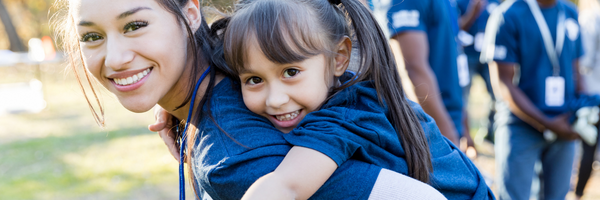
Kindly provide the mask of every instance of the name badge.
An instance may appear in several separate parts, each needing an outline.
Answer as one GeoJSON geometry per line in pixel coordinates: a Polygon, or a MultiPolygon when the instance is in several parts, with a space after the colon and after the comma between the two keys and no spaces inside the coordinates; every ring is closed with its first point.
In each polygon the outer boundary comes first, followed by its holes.
{"type": "Polygon", "coordinates": [[[563,77],[557,76],[546,77],[546,89],[545,102],[547,106],[559,107],[564,105],[565,97],[565,81],[563,77]]]}
{"type": "Polygon", "coordinates": [[[457,58],[457,62],[459,81],[459,85],[462,87],[467,86],[470,82],[470,76],[469,72],[468,59],[466,55],[467,54],[460,54],[457,58]]]}

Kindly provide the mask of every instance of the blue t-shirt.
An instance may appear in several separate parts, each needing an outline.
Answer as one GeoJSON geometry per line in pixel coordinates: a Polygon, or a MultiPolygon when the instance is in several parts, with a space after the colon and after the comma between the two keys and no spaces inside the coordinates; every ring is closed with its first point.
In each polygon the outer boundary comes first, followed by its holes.
{"type": "MultiPolygon", "coordinates": [[[[464,47],[464,52],[469,56],[478,58],[480,54],[481,48],[483,41],[483,34],[485,30],[486,24],[491,12],[499,5],[499,0],[487,0],[487,4],[477,19],[473,23],[471,27],[466,31],[475,38],[473,44],[464,47]]],[[[459,15],[464,15],[467,11],[469,4],[471,0],[457,0],[457,5],[459,9],[459,15]]]]}
{"type": "MultiPolygon", "coordinates": [[[[355,159],[369,163],[407,175],[408,171],[404,149],[394,128],[387,118],[388,109],[380,105],[374,86],[369,82],[361,82],[339,92],[323,105],[320,110],[309,113],[301,122],[297,128],[283,136],[291,144],[316,150],[332,158],[339,166],[351,159],[355,159]]],[[[446,138],[442,136],[433,119],[425,113],[418,104],[410,101],[410,106],[416,114],[423,129],[429,145],[433,163],[433,171],[430,184],[449,199],[494,199],[493,195],[478,170],[469,159],[446,138]]]]}
{"type": "MultiPolygon", "coordinates": [[[[517,85],[538,109],[548,116],[553,117],[569,111],[569,104],[576,99],[576,83],[574,79],[573,62],[583,55],[579,26],[577,21],[578,17],[576,9],[572,3],[558,0],[555,6],[540,9],[548,25],[553,41],[553,46],[556,42],[557,26],[559,10],[563,10],[566,18],[564,24],[566,28],[563,48],[559,58],[560,68],[560,76],[564,78],[565,82],[565,104],[562,106],[547,106],[545,101],[546,83],[546,78],[552,76],[553,71],[553,67],[544,47],[544,42],[540,31],[532,13],[529,8],[526,2],[522,0],[518,0],[511,5],[503,14],[503,23],[499,25],[499,30],[496,36],[494,61],[505,63],[514,63],[520,65],[520,77],[517,85]]],[[[517,118],[512,113],[511,118],[517,118]]]]}
{"type": "MultiPolygon", "coordinates": [[[[199,191],[204,191],[214,199],[240,199],[248,188],[259,178],[275,170],[292,146],[285,141],[281,132],[274,128],[270,122],[265,118],[255,114],[248,110],[243,101],[239,85],[226,78],[215,86],[210,102],[214,121],[209,117],[207,112],[202,112],[202,119],[198,125],[200,132],[195,139],[195,144],[193,154],[193,171],[196,183],[200,186],[199,191]],[[218,124],[226,133],[221,131],[214,122],[218,124]]],[[[354,160],[349,160],[340,166],[326,183],[313,195],[310,199],[367,199],[379,174],[381,167],[354,160]]],[[[203,109],[206,111],[208,105],[203,109]]]]}
{"type": "Polygon", "coordinates": [[[455,39],[458,26],[456,16],[451,10],[453,9],[449,0],[393,0],[387,15],[389,23],[390,35],[394,36],[403,32],[410,31],[418,31],[426,33],[428,40],[429,56],[428,60],[431,68],[437,79],[439,89],[441,93],[441,97],[446,108],[451,117],[458,132],[462,133],[462,115],[463,109],[462,94],[462,90],[459,84],[457,64],[458,47],[455,39]]]}

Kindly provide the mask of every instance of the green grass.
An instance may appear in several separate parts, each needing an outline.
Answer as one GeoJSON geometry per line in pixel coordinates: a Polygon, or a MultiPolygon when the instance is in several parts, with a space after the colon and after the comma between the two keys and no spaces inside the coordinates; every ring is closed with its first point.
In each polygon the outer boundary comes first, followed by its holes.
{"type": "MultiPolygon", "coordinates": [[[[40,113],[25,113],[0,116],[0,199],[176,199],[178,195],[178,164],[168,152],[165,145],[157,134],[147,130],[147,125],[153,122],[152,112],[138,114],[130,112],[123,108],[110,93],[104,91],[100,92],[106,115],[106,125],[103,129],[97,126],[74,78],[64,73],[61,65],[43,65],[42,79],[47,107],[40,113]]],[[[31,67],[19,66],[22,68],[0,68],[0,78],[5,83],[23,81],[28,81],[32,76],[31,67]]],[[[188,198],[192,199],[191,192],[188,185],[188,198]]]]}

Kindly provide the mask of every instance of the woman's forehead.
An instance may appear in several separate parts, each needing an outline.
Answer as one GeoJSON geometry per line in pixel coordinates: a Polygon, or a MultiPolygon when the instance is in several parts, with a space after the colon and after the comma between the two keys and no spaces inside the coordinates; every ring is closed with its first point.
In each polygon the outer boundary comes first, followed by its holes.
{"type": "Polygon", "coordinates": [[[121,16],[125,15],[133,9],[141,8],[145,8],[150,10],[163,9],[155,0],[69,0],[69,8],[71,13],[77,18],[85,19],[88,18],[94,18],[98,17],[103,18],[117,18],[121,16]]]}

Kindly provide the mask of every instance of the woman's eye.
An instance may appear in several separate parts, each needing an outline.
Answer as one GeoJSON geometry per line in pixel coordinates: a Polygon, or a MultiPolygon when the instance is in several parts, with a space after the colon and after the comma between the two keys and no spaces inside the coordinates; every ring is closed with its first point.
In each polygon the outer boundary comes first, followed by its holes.
{"type": "Polygon", "coordinates": [[[92,42],[103,39],[99,34],[95,33],[87,33],[83,35],[80,40],[82,42],[92,42]]]}
{"type": "Polygon", "coordinates": [[[286,69],[284,72],[283,76],[286,78],[292,77],[298,74],[299,72],[299,70],[297,69],[286,69]]]}
{"type": "Polygon", "coordinates": [[[249,77],[251,78],[247,79],[247,84],[254,85],[262,82],[262,79],[258,77],[249,77]]]}
{"type": "Polygon", "coordinates": [[[148,22],[144,21],[134,21],[125,25],[124,30],[125,33],[129,32],[134,31],[147,26],[148,24],[148,22]]]}

